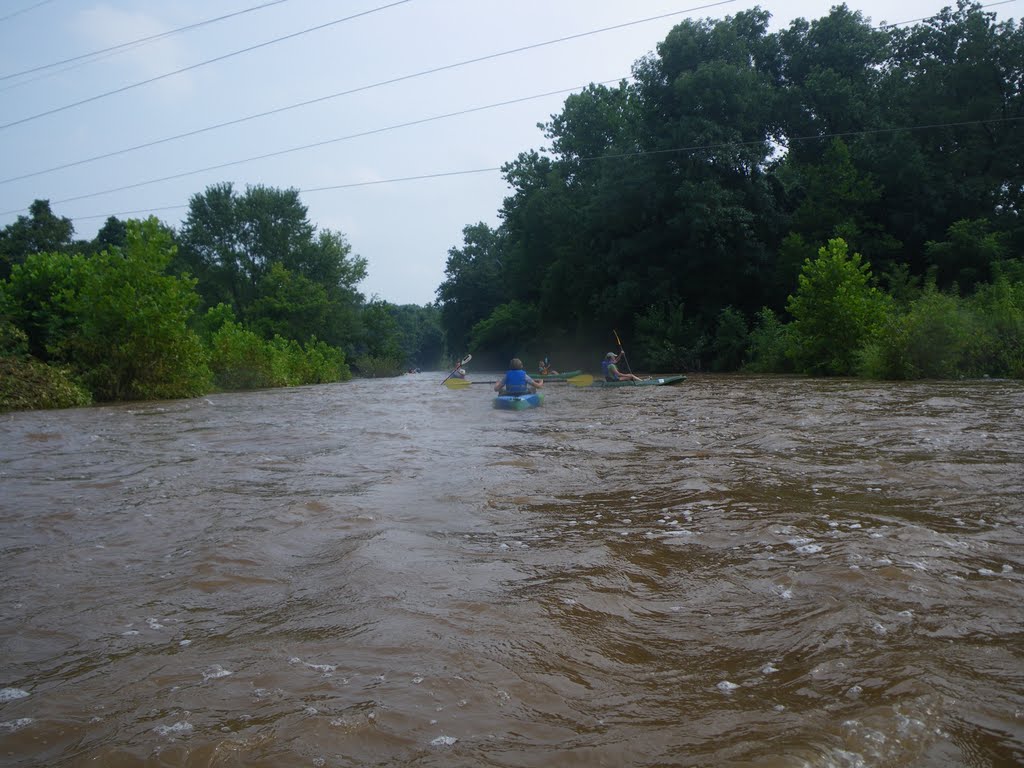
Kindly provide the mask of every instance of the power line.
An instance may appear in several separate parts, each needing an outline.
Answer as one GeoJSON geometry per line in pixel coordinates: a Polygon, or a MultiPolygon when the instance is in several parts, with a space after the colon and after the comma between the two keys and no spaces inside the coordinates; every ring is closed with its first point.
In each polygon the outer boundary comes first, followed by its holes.
{"type": "MultiPolygon", "coordinates": [[[[878,25],[877,29],[885,29],[923,21],[927,21],[938,18],[938,14],[927,17],[923,17],[915,19],[892,23],[878,25]]],[[[1001,1],[979,6],[981,9],[1013,3],[1019,0],[999,0],[1001,1]]]]}
{"type": "MultiPolygon", "coordinates": [[[[53,204],[61,204],[105,195],[162,182],[173,180],[201,173],[306,150],[354,139],[473,113],[575,91],[587,86],[566,88],[466,109],[356,133],[231,161],[100,191],[52,201],[53,204]]],[[[602,85],[619,82],[629,78],[617,78],[596,83],[602,85]]],[[[0,216],[16,213],[22,209],[12,211],[0,212],[0,216]]]]}
{"type": "Polygon", "coordinates": [[[70,109],[155,82],[245,53],[316,31],[341,23],[407,3],[413,0],[397,0],[392,3],[316,26],[254,45],[173,71],[74,102],[1,125],[0,130],[5,129],[70,109]]]}
{"type": "Polygon", "coordinates": [[[290,0],[273,0],[265,3],[235,12],[191,24],[171,30],[141,38],[47,64],[37,66],[17,72],[0,76],[0,81],[6,80],[94,57],[150,42],[194,29],[289,1],[290,0]]]}
{"type": "MultiPolygon", "coordinates": [[[[208,171],[214,170],[318,147],[351,139],[471,113],[566,92],[576,89],[562,89],[560,90],[468,109],[427,118],[423,118],[403,123],[312,143],[206,167],[109,189],[54,201],[58,204],[91,198],[185,177],[208,171]]],[[[334,94],[314,100],[210,127],[107,154],[8,179],[0,180],[0,184],[26,178],[120,154],[217,128],[309,104],[354,92],[348,91],[338,94],[334,94]]],[[[509,54],[601,32],[650,21],[651,19],[642,19],[550,41],[507,51],[431,70],[360,88],[354,90],[364,90],[397,81],[432,73],[437,71],[509,54]]],[[[652,18],[658,19],[691,11],[679,11],[652,18]]],[[[658,152],[691,151],[696,148],[673,149],[658,152]]],[[[389,183],[409,179],[394,179],[372,183],[389,183]]],[[[820,137],[797,137],[791,140],[796,141],[820,137]]],[[[1,216],[16,213],[22,209],[0,213],[1,216]]],[[[1004,0],[992,5],[1002,5],[1016,0],[1004,0]]],[[[441,175],[457,175],[464,172],[450,172],[441,175]]],[[[833,134],[836,135],[856,135],[863,132],[854,132],[850,134],[833,134]]],[[[741,146],[743,143],[734,143],[727,146],[741,146]]],[[[473,170],[468,173],[477,173],[483,170],[473,170]]],[[[617,81],[608,80],[600,84],[617,81]]],[[[899,129],[878,129],[884,131],[899,129]]],[[[711,5],[720,5],[726,3],[715,3],[711,5]]],[[[974,121],[982,123],[994,121],[974,121]]],[[[952,123],[946,125],[959,125],[952,123]]]]}
{"type": "Polygon", "coordinates": [[[602,33],[732,3],[736,0],[721,0],[709,4],[602,28],[470,59],[342,91],[235,119],[84,159],[63,164],[46,169],[0,180],[0,185],[65,169],[147,148],[273,115],[365,91],[438,73],[477,63],[602,33]]]}
{"type": "MultiPolygon", "coordinates": [[[[787,142],[818,141],[827,139],[866,135],[876,135],[906,131],[917,131],[988,124],[1015,122],[1024,120],[1024,116],[962,121],[837,132],[794,137],[789,137],[787,142]]],[[[577,158],[578,161],[589,162],[697,152],[759,145],[763,145],[767,139],[725,142],[655,150],[648,150],[577,158]]],[[[301,194],[305,194],[413,181],[434,179],[501,171],[502,165],[482,168],[441,172],[360,182],[355,182],[296,190],[301,194]]],[[[77,221],[151,213],[188,208],[188,203],[103,214],[69,217],[77,221]]],[[[1,214],[6,216],[16,211],[1,214]]]]}
{"type": "Polygon", "coordinates": [[[0,18],[0,22],[8,20],[22,14],[30,11],[47,4],[53,0],[41,0],[41,2],[37,2],[36,4],[20,9],[0,18]]]}

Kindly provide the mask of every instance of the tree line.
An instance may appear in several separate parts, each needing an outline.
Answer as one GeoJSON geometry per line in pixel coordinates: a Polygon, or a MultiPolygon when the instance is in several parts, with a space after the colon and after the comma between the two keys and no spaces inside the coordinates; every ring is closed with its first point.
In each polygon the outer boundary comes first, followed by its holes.
{"type": "Polygon", "coordinates": [[[769,34],[769,13],[758,7],[721,20],[684,21],[633,68],[633,80],[572,95],[541,129],[550,146],[521,153],[501,169],[511,191],[500,206],[498,225],[468,224],[461,245],[450,249],[435,305],[397,306],[357,291],[367,267],[342,234],[314,226],[296,190],[217,184],[191,197],[185,223],[176,231],[161,222],[109,219],[92,240],[75,240],[72,222],[55,214],[44,199],[0,232],[0,410],[125,399],[188,396],[217,389],[278,386],[387,375],[473,352],[475,365],[499,367],[514,355],[529,361],[550,355],[557,366],[594,369],[618,329],[634,366],[653,371],[738,370],[898,378],[1024,375],[1024,28],[963,0],[923,23],[879,30],[842,4],[817,21],[800,20],[769,34]]]}
{"type": "Polygon", "coordinates": [[[240,193],[227,183],[215,185],[192,197],[184,224],[178,232],[155,219],[122,221],[111,216],[92,240],[75,240],[72,221],[54,214],[46,200],[35,200],[28,213],[0,231],[0,410],[80,405],[95,401],[188,397],[220,389],[239,389],[342,381],[353,376],[394,376],[411,366],[436,367],[445,353],[436,306],[394,305],[377,298],[367,300],[356,288],[366,275],[366,265],[341,234],[313,226],[296,190],[254,186],[240,193]]]}
{"type": "Polygon", "coordinates": [[[653,53],[635,62],[632,80],[613,87],[593,85],[565,100],[562,110],[540,126],[549,147],[522,153],[501,169],[512,191],[501,204],[498,226],[466,225],[462,244],[449,250],[444,281],[436,291],[448,344],[499,365],[514,353],[531,360],[549,353],[564,367],[595,367],[617,328],[636,367],[654,371],[739,370],[896,378],[1024,375],[1024,23],[998,22],[977,3],[961,2],[926,21],[905,27],[874,28],[844,4],[814,22],[799,18],[778,32],[768,33],[769,12],[756,8],[719,20],[686,21],[674,27],[653,53]]]}

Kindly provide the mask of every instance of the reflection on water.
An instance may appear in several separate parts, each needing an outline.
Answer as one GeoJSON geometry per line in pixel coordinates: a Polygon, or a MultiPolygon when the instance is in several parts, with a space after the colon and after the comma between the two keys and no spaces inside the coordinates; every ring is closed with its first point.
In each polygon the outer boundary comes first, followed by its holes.
{"type": "Polygon", "coordinates": [[[519,413],[494,411],[486,387],[454,391],[438,386],[441,376],[421,374],[394,379],[110,407],[5,415],[0,423],[0,549],[4,579],[0,602],[0,748],[4,765],[416,766],[957,766],[1010,765],[1024,761],[1024,592],[1024,389],[1019,382],[888,384],[696,375],[679,387],[600,391],[551,384],[544,408],[519,413]]]}

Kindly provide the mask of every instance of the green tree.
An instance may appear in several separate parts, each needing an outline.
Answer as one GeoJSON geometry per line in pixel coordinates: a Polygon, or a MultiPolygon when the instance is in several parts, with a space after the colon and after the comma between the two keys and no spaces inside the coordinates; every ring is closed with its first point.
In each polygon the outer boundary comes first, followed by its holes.
{"type": "Polygon", "coordinates": [[[952,378],[963,374],[965,355],[973,321],[958,296],[939,292],[934,285],[930,283],[917,299],[913,300],[905,311],[894,310],[861,351],[860,373],[869,377],[892,379],[952,378]]]}
{"type": "Polygon", "coordinates": [[[463,228],[464,245],[460,248],[449,248],[445,271],[446,278],[437,289],[438,301],[441,307],[441,323],[446,335],[448,351],[459,355],[471,345],[470,337],[473,326],[490,315],[505,294],[502,276],[502,265],[498,233],[482,222],[463,228]]]}
{"type": "Polygon", "coordinates": [[[441,325],[441,309],[435,304],[425,305],[399,305],[390,307],[400,330],[402,350],[406,367],[431,368],[439,366],[444,354],[444,337],[441,325]]]}
{"type": "Polygon", "coordinates": [[[888,230],[908,248],[918,274],[924,274],[928,265],[920,260],[926,241],[939,240],[956,221],[1001,218],[1007,227],[1018,227],[1024,199],[1024,173],[1018,160],[1024,124],[1008,117],[1024,115],[1024,25],[1009,21],[997,23],[995,13],[983,10],[981,4],[959,0],[954,8],[946,7],[925,23],[889,30],[889,58],[878,88],[888,124],[896,126],[934,126],[927,129],[865,138],[860,160],[886,190],[885,208],[879,212],[888,230]]]}
{"type": "Polygon", "coordinates": [[[836,137],[829,144],[819,162],[800,164],[791,162],[784,166],[799,188],[790,193],[801,200],[792,214],[791,227],[807,242],[824,242],[833,237],[841,237],[854,247],[871,254],[874,262],[888,263],[899,250],[899,243],[883,231],[876,221],[877,209],[884,192],[873,180],[871,176],[858,170],[846,142],[836,137]]]}
{"type": "Polygon", "coordinates": [[[750,341],[747,361],[743,369],[756,373],[790,373],[793,369],[792,338],[791,327],[783,323],[771,308],[763,307],[756,315],[754,325],[749,337],[750,341]]]}
{"type": "Polygon", "coordinates": [[[716,371],[736,371],[743,365],[749,343],[749,335],[747,323],[742,313],[731,307],[726,307],[719,315],[714,340],[712,344],[713,358],[711,368],[716,371]]]}
{"type": "Polygon", "coordinates": [[[351,247],[342,235],[328,230],[316,231],[295,189],[283,190],[261,186],[248,187],[244,193],[237,194],[230,182],[209,187],[203,194],[193,195],[180,237],[181,255],[176,268],[196,276],[205,307],[227,302],[244,324],[259,318],[268,333],[285,326],[301,340],[312,331],[333,345],[351,344],[357,335],[358,310],[363,298],[356,287],[366,276],[366,259],[351,254],[351,247]],[[296,304],[299,319],[286,321],[281,318],[299,285],[316,284],[326,294],[327,310],[321,317],[307,304],[296,304]],[[294,276],[286,279],[286,272],[273,271],[275,263],[294,276]],[[308,327],[313,317],[320,327],[308,327]]]}
{"type": "Polygon", "coordinates": [[[707,340],[694,320],[687,317],[683,303],[651,304],[635,321],[636,345],[639,365],[660,372],[671,372],[699,369],[701,357],[707,345],[707,340]]]}
{"type": "Polygon", "coordinates": [[[210,380],[205,354],[199,339],[188,326],[199,297],[194,293],[194,281],[167,275],[163,272],[173,256],[174,247],[158,220],[151,218],[145,222],[129,221],[125,250],[112,249],[84,262],[78,291],[71,304],[78,325],[69,342],[69,358],[97,399],[108,400],[189,397],[208,391],[210,380]]]}
{"type": "Polygon", "coordinates": [[[489,350],[489,357],[497,356],[501,360],[507,361],[529,347],[536,339],[539,329],[539,314],[535,306],[517,301],[513,301],[497,306],[490,315],[474,325],[471,333],[470,348],[477,350],[489,350]]]}
{"type": "Polygon", "coordinates": [[[969,300],[968,305],[975,318],[967,349],[968,371],[974,375],[983,374],[1024,378],[1024,278],[1013,281],[1001,274],[990,284],[980,286],[969,300]]]}
{"type": "Polygon", "coordinates": [[[273,338],[276,334],[289,339],[303,340],[323,332],[328,325],[331,309],[331,305],[324,287],[300,273],[292,272],[279,262],[274,262],[259,283],[255,297],[247,312],[250,328],[264,338],[273,338]]]}
{"type": "Polygon", "coordinates": [[[888,305],[887,297],[871,285],[870,267],[857,252],[849,256],[847,244],[837,237],[820,249],[817,258],[806,262],[800,275],[797,293],[789,297],[787,309],[794,319],[792,328],[796,365],[802,372],[819,375],[848,375],[854,373],[858,351],[877,331],[884,320],[888,305]]]}
{"type": "Polygon", "coordinates": [[[73,306],[80,291],[85,268],[84,259],[80,256],[54,252],[41,252],[28,255],[23,262],[14,265],[4,288],[6,308],[5,315],[24,336],[29,354],[43,361],[66,359],[67,343],[77,332],[80,322],[73,306]]]}
{"type": "Polygon", "coordinates": [[[401,329],[395,316],[393,305],[379,299],[374,299],[362,307],[361,323],[365,334],[362,344],[366,354],[376,357],[385,357],[393,361],[394,367],[400,370],[404,360],[404,354],[401,345],[401,329]]]}
{"type": "Polygon", "coordinates": [[[0,230],[0,280],[8,277],[13,266],[24,262],[27,257],[37,253],[64,251],[71,245],[74,228],[70,218],[58,217],[52,212],[49,201],[37,199],[30,205],[29,216],[18,216],[15,222],[0,230]]]}
{"type": "Polygon", "coordinates": [[[963,293],[972,293],[976,283],[990,281],[993,275],[993,266],[1008,256],[1004,233],[991,231],[991,224],[985,219],[955,221],[947,230],[947,241],[930,241],[925,244],[925,251],[937,271],[940,286],[947,289],[956,284],[963,293]]]}

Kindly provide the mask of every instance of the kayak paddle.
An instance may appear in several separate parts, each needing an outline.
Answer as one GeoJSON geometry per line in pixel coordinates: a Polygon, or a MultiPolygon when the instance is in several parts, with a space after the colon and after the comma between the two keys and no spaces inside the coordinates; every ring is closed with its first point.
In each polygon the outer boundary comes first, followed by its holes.
{"type": "Polygon", "coordinates": [[[455,374],[458,369],[469,362],[472,358],[472,354],[467,354],[455,367],[445,378],[441,383],[443,385],[455,374]]]}

